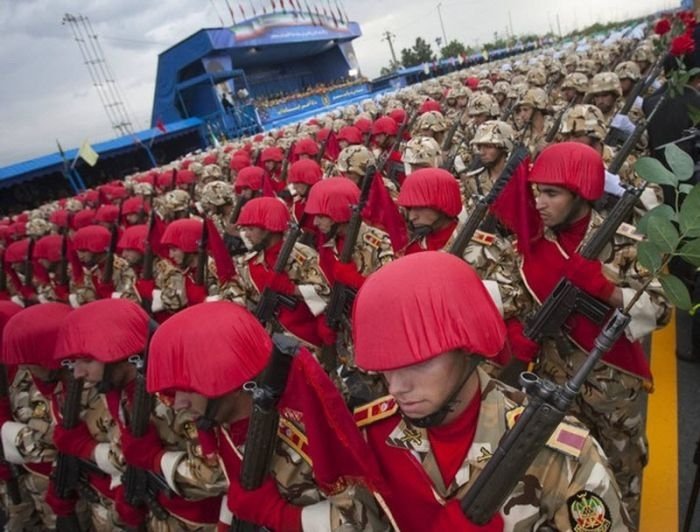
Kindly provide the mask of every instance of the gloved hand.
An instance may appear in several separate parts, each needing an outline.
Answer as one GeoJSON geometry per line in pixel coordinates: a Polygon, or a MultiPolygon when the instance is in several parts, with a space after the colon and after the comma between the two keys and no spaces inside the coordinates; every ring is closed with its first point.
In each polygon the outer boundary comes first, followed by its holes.
{"type": "Polygon", "coordinates": [[[351,287],[357,290],[362,286],[366,278],[361,274],[359,272],[354,262],[344,263],[337,261],[333,267],[333,274],[336,281],[351,287]]]}
{"type": "Polygon", "coordinates": [[[25,302],[33,301],[37,300],[36,292],[33,286],[28,286],[22,285],[19,290],[22,298],[25,302]]]}
{"type": "Polygon", "coordinates": [[[605,178],[604,191],[615,196],[620,197],[624,194],[625,188],[621,186],[620,181],[620,177],[616,174],[609,173],[606,169],[605,174],[605,178]]]}
{"type": "Polygon", "coordinates": [[[228,506],[232,513],[241,520],[263,526],[276,531],[301,531],[301,514],[302,508],[294,505],[285,500],[280,494],[274,481],[270,476],[265,480],[260,488],[248,492],[242,488],[237,478],[231,478],[227,497],[228,501],[228,506]]]}
{"type": "Polygon", "coordinates": [[[507,335],[511,348],[511,352],[514,357],[525,362],[531,362],[535,358],[540,346],[535,342],[526,337],[523,332],[524,328],[519,319],[512,318],[506,321],[507,335]]]}
{"type": "Polygon", "coordinates": [[[69,291],[67,285],[56,285],[54,288],[54,292],[59,302],[67,303],[69,298],[69,291]]]}
{"type": "Polygon", "coordinates": [[[64,454],[75,456],[85,459],[91,459],[96,443],[84,422],[71,429],[65,429],[62,425],[58,424],[54,429],[53,438],[54,443],[58,451],[64,454]]]}
{"type": "Polygon", "coordinates": [[[294,295],[296,285],[294,284],[286,273],[277,273],[273,271],[269,271],[261,270],[262,283],[260,287],[262,289],[268,287],[275,292],[286,295],[294,295]]]}
{"type": "Polygon", "coordinates": [[[613,118],[611,122],[611,126],[621,130],[628,134],[632,134],[636,126],[629,118],[627,115],[623,115],[618,113],[613,118]]]}
{"type": "Polygon", "coordinates": [[[136,281],[136,288],[139,294],[142,299],[151,300],[153,299],[153,291],[155,288],[155,282],[152,280],[148,280],[140,279],[136,281]]]}
{"type": "Polygon", "coordinates": [[[471,523],[464,514],[457,500],[450,500],[438,514],[432,525],[432,530],[458,530],[461,532],[503,532],[504,528],[504,523],[500,514],[496,513],[487,524],[482,526],[471,523]]]}
{"type": "Polygon", "coordinates": [[[127,430],[121,432],[121,447],[124,458],[127,464],[150,471],[160,473],[160,461],[164,452],[161,440],[154,426],[150,424],[148,430],[143,437],[135,437],[127,430]]]}
{"type": "Polygon", "coordinates": [[[335,345],[337,337],[336,332],[329,327],[327,323],[325,314],[320,314],[316,319],[317,328],[317,332],[322,341],[324,346],[330,346],[335,345]]]}
{"type": "Polygon", "coordinates": [[[101,281],[95,281],[94,286],[95,284],[95,289],[99,299],[108,299],[112,297],[112,293],[116,290],[112,281],[105,283],[101,281]]]}
{"type": "Polygon", "coordinates": [[[206,288],[203,286],[198,285],[186,278],[185,288],[187,300],[187,305],[190,306],[200,303],[204,302],[208,294],[206,288]]]}
{"type": "Polygon", "coordinates": [[[114,497],[115,507],[121,521],[130,528],[137,529],[143,524],[145,523],[147,516],[147,508],[135,507],[127,503],[125,499],[124,486],[120,485],[114,489],[114,497]]]}
{"type": "Polygon", "coordinates": [[[582,257],[575,252],[568,261],[565,276],[575,285],[594,297],[606,302],[609,300],[615,289],[615,285],[602,274],[602,263],[596,260],[589,260],[582,257]]]}
{"type": "Polygon", "coordinates": [[[52,481],[49,481],[49,485],[45,495],[45,501],[57,517],[68,517],[75,513],[75,507],[77,502],[77,498],[62,499],[58,497],[55,486],[52,481]]]}

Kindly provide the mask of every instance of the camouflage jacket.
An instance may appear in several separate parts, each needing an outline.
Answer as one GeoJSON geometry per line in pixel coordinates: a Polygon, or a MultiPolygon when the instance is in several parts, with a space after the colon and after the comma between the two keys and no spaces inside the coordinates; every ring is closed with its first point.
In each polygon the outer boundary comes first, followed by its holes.
{"type": "Polygon", "coordinates": [[[538,133],[534,131],[530,125],[527,125],[517,133],[518,141],[528,148],[531,158],[534,160],[547,145],[545,138],[553,125],[553,119],[547,114],[544,119],[544,123],[541,132],[538,133]]]}
{"type": "MultiPolygon", "coordinates": [[[[506,531],[522,532],[536,530],[543,526],[556,530],[593,530],[622,531],[630,529],[629,519],[621,501],[618,487],[597,442],[589,435],[589,431],[574,418],[567,417],[559,426],[500,508],[506,531]]],[[[373,409],[379,414],[365,416],[365,430],[370,446],[387,446],[400,452],[404,451],[422,470],[430,481],[433,496],[440,505],[462,498],[468,491],[476,477],[493,454],[506,430],[513,426],[526,401],[526,395],[490,378],[479,368],[481,400],[476,433],[464,461],[449,484],[445,484],[428,436],[428,429],[416,427],[400,416],[397,406],[390,395],[376,402],[381,407],[373,409]]],[[[381,467],[391,468],[392,464],[385,461],[381,467]]],[[[387,456],[386,452],[379,451],[378,457],[387,456]]]]}
{"type": "MultiPolygon", "coordinates": [[[[367,276],[390,262],[394,259],[394,254],[388,234],[374,227],[368,225],[362,221],[360,228],[356,244],[352,256],[353,261],[362,275],[367,276]]],[[[332,249],[334,256],[338,258],[342,250],[337,247],[336,239],[333,238],[323,244],[323,247],[332,249]]]]}
{"type": "MultiPolygon", "coordinates": [[[[154,266],[155,288],[153,293],[152,312],[164,311],[173,313],[187,307],[189,303],[186,289],[187,283],[187,277],[193,283],[192,275],[195,273],[190,269],[183,271],[169,260],[158,260],[154,266]]],[[[213,259],[208,258],[208,269],[206,282],[207,286],[206,290],[208,295],[214,295],[218,293],[218,283],[213,259]]]]}
{"type": "MultiPolygon", "coordinates": [[[[105,266],[96,265],[89,268],[83,267],[83,278],[81,282],[71,280],[70,287],[70,302],[72,306],[76,307],[95,300],[99,298],[95,285],[95,281],[101,281],[102,270],[105,266]]],[[[112,281],[114,288],[113,297],[125,298],[134,301],[138,301],[139,297],[136,288],[136,283],[137,277],[134,271],[123,258],[115,256],[113,259],[113,270],[112,281]]]]}

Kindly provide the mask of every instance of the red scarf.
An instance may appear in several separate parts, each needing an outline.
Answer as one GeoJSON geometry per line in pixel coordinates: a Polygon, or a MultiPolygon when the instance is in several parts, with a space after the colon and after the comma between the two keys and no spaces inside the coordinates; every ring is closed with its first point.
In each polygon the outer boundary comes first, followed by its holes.
{"type": "Polygon", "coordinates": [[[407,255],[418,252],[427,251],[438,251],[443,249],[449,240],[457,226],[457,222],[451,222],[446,227],[432,232],[424,238],[426,247],[422,247],[421,242],[415,242],[408,246],[405,254],[407,255]]]}

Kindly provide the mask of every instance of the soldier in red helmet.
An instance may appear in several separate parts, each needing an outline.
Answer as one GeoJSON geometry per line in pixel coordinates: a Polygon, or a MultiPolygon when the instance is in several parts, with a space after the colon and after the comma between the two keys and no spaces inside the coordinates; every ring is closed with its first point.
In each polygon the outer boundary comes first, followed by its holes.
{"type": "Polygon", "coordinates": [[[282,149],[276,146],[271,146],[263,149],[261,153],[260,160],[269,178],[275,193],[278,193],[282,191],[286,188],[286,184],[282,177],[282,165],[284,158],[284,153],[282,149]]]}
{"type": "Polygon", "coordinates": [[[495,357],[506,345],[506,329],[500,315],[475,272],[464,262],[446,253],[425,252],[398,259],[369,278],[359,292],[352,312],[357,366],[383,375],[391,395],[355,410],[355,416],[380,464],[381,474],[389,486],[383,500],[396,526],[405,531],[423,530],[428,522],[433,530],[497,531],[528,530],[542,525],[562,531],[576,527],[580,500],[594,509],[607,530],[627,530],[627,518],[616,484],[588,431],[573,418],[566,418],[557,429],[571,436],[571,447],[555,441],[546,445],[488,524],[477,527],[464,516],[459,503],[478,472],[495,451],[504,432],[512,426],[525,398],[522,393],[488,377],[478,366],[481,359],[495,357]]]}
{"type": "Polygon", "coordinates": [[[292,210],[292,215],[297,223],[303,223],[302,228],[304,232],[315,237],[317,236],[317,231],[310,217],[304,217],[304,210],[308,200],[310,189],[323,178],[323,171],[318,163],[312,159],[301,159],[290,165],[288,175],[287,181],[292,192],[293,201],[292,210]]]}

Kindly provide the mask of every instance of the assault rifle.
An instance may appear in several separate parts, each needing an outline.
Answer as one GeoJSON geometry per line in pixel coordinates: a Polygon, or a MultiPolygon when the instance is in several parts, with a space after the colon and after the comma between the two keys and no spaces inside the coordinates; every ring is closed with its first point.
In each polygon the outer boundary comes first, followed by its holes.
{"type": "MultiPolygon", "coordinates": [[[[4,449],[0,443],[0,463],[8,467],[10,477],[5,483],[8,495],[12,504],[17,505],[22,502],[21,492],[19,488],[18,479],[20,474],[20,470],[17,464],[10,463],[5,460],[4,449]]],[[[0,364],[0,399],[9,402],[9,385],[7,372],[7,368],[5,364],[0,364]]]]}
{"type": "Polygon", "coordinates": [[[397,151],[403,139],[404,133],[412,127],[418,115],[418,113],[415,109],[412,114],[404,121],[397,132],[394,142],[389,150],[381,157],[377,163],[376,170],[377,172],[382,173],[386,165],[389,161],[392,153],[397,151]]]}
{"type": "MultiPolygon", "coordinates": [[[[362,222],[362,212],[367,202],[373,179],[375,178],[376,169],[373,165],[369,165],[366,170],[361,185],[361,190],[358,203],[352,207],[352,214],[347,226],[344,243],[339,257],[339,261],[346,264],[351,262],[353,253],[359,234],[362,222]]],[[[336,281],[332,288],[328,305],[326,309],[326,322],[331,329],[338,330],[343,317],[354,301],[356,291],[352,288],[336,281]]]]}
{"type": "Polygon", "coordinates": [[[444,137],[441,149],[442,152],[449,152],[452,147],[454,137],[458,128],[460,127],[462,119],[464,115],[467,111],[466,107],[459,115],[448,131],[445,137],[444,137]]]}
{"type": "Polygon", "coordinates": [[[119,237],[119,228],[122,212],[123,200],[120,200],[117,218],[111,227],[110,242],[104,267],[102,274],[101,282],[106,284],[112,281],[114,263],[114,259],[119,237]]]}
{"type": "Polygon", "coordinates": [[[68,271],[68,229],[64,228],[62,231],[61,252],[58,268],[56,275],[56,284],[60,286],[68,286],[69,282],[68,271]]]}
{"type": "Polygon", "coordinates": [[[33,259],[35,240],[32,236],[29,240],[29,242],[27,250],[27,254],[25,258],[23,272],[25,277],[23,285],[27,287],[32,287],[33,275],[33,259]]]}
{"type": "Polygon", "coordinates": [[[559,112],[554,120],[552,125],[548,131],[546,135],[544,141],[548,144],[554,141],[556,135],[559,131],[563,117],[568,110],[573,106],[576,99],[575,95],[559,112]]]}
{"type": "Polygon", "coordinates": [[[528,394],[528,403],[515,424],[501,439],[498,446],[460,503],[465,514],[474,524],[485,525],[497,511],[528,469],[566,415],[588,376],[598,362],[622,335],[630,320],[626,311],[617,309],[595,340],[594,347],[584,363],[571,380],[560,386],[539,378],[532,372],[523,372],[520,377],[520,382],[528,394]]]}
{"type": "MultiPolygon", "coordinates": [[[[257,319],[264,325],[271,321],[275,316],[280,306],[282,305],[288,308],[292,309],[297,305],[297,300],[294,296],[278,293],[268,286],[264,288],[254,312],[257,319]]],[[[295,245],[301,234],[301,228],[299,224],[291,223],[278,257],[273,267],[274,274],[280,274],[284,272],[295,245]]]]}
{"type": "MultiPolygon", "coordinates": [[[[154,210],[151,210],[147,224],[146,239],[144,243],[143,264],[141,274],[141,279],[145,281],[152,281],[154,278],[154,254],[151,241],[153,229],[155,225],[155,216],[157,216],[154,210]]],[[[143,297],[142,306],[147,313],[152,314],[151,305],[152,301],[143,297]]]]}
{"type": "Polygon", "coordinates": [[[474,208],[469,217],[462,226],[450,247],[449,252],[458,257],[462,258],[465,250],[487,214],[488,208],[497,198],[505,187],[516,170],[529,154],[528,149],[519,144],[513,151],[508,160],[503,170],[491,189],[486,196],[481,195],[475,203],[474,208]]]}
{"type": "Polygon", "coordinates": [[[328,142],[332,133],[332,129],[326,137],[322,142],[319,151],[316,156],[315,159],[316,163],[320,165],[322,161],[325,154],[328,142]]]}
{"type": "MultiPolygon", "coordinates": [[[[135,507],[146,506],[159,521],[167,521],[168,513],[160,504],[157,499],[157,495],[161,492],[171,495],[171,489],[163,478],[151,471],[145,470],[132,465],[127,465],[126,471],[122,476],[125,500],[130,505],[135,507]]],[[[145,377],[150,339],[156,325],[152,321],[149,325],[148,336],[143,355],[132,355],[128,360],[137,370],[130,421],[128,429],[133,437],[138,438],[143,437],[148,431],[153,404],[153,396],[147,392],[145,377]]]]}
{"type": "Polygon", "coordinates": [[[508,107],[504,109],[504,110],[499,118],[502,121],[507,122],[510,118],[514,112],[520,102],[520,98],[514,98],[508,107]]]}
{"type": "Polygon", "coordinates": [[[209,235],[208,234],[208,227],[205,218],[201,221],[203,222],[201,236],[198,244],[197,259],[197,268],[196,268],[194,281],[198,286],[206,287],[207,279],[208,256],[207,253],[209,235]]]}
{"type": "MultiPolygon", "coordinates": [[[[250,491],[259,488],[269,472],[276,443],[279,424],[279,416],[277,405],[285,390],[293,359],[299,348],[299,343],[294,339],[279,332],[272,335],[273,349],[270,359],[257,384],[253,381],[246,383],[243,389],[252,394],[253,405],[248,428],[239,481],[243,489],[250,491]]],[[[241,521],[234,517],[230,530],[234,532],[244,532],[260,529],[255,524],[241,521]]]]}
{"type": "MultiPolygon", "coordinates": [[[[242,239],[238,236],[233,235],[226,232],[223,238],[230,255],[235,256],[241,255],[247,251],[242,239]]],[[[243,206],[248,200],[241,195],[235,195],[235,201],[234,208],[233,208],[229,217],[229,225],[235,225],[240,215],[243,206]]]]}

